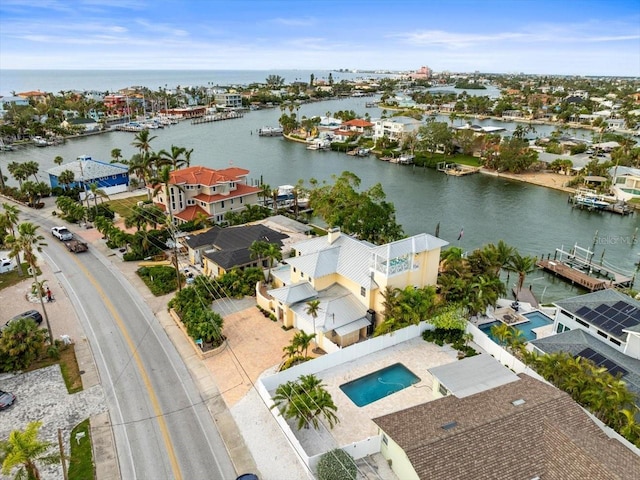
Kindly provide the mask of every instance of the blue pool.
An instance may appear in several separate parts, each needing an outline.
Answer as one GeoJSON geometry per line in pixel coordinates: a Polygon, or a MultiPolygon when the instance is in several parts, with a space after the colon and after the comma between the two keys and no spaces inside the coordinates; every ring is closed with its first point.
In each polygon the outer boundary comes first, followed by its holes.
{"type": "Polygon", "coordinates": [[[420,378],[418,377],[401,363],[397,363],[360,378],[341,385],[340,389],[359,407],[367,405],[419,382],[420,378]]]}
{"type": "MultiPolygon", "coordinates": [[[[522,331],[526,341],[536,340],[536,335],[532,330],[543,326],[553,324],[553,320],[548,316],[537,310],[521,314],[528,319],[528,321],[514,325],[514,328],[522,331]]],[[[481,325],[480,330],[487,334],[494,342],[499,343],[491,334],[490,330],[492,326],[501,324],[503,322],[496,321],[487,324],[481,325]]]]}

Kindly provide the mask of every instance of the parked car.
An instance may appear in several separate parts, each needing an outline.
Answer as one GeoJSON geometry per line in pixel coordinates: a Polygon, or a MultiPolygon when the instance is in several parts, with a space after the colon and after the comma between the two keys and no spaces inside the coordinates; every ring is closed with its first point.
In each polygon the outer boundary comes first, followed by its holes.
{"type": "Polygon", "coordinates": [[[4,410],[10,407],[15,402],[16,398],[14,394],[0,390],[0,410],[4,410]]]}
{"type": "Polygon", "coordinates": [[[8,258],[0,258],[0,273],[5,273],[10,271],[16,268],[16,264],[15,261],[8,258]]]}
{"type": "Polygon", "coordinates": [[[35,310],[29,310],[13,317],[4,324],[0,326],[0,334],[5,329],[13,322],[20,319],[27,318],[32,319],[38,325],[42,324],[43,319],[42,315],[39,311],[35,310]]]}

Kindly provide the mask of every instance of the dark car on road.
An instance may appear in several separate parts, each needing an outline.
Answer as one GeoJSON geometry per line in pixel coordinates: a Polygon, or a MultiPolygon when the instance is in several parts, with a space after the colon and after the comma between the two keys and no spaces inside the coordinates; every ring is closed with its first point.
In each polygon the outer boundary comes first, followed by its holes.
{"type": "Polygon", "coordinates": [[[0,390],[0,410],[3,410],[9,408],[15,402],[16,398],[14,394],[0,390]]]}

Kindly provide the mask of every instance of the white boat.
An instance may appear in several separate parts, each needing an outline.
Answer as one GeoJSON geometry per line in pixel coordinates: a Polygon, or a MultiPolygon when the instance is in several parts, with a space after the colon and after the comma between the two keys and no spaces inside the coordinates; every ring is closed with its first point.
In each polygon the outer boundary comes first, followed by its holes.
{"type": "Polygon", "coordinates": [[[116,125],[115,128],[117,131],[134,132],[139,132],[144,130],[148,128],[144,125],[140,123],[136,122],[129,122],[124,124],[116,125]]]}
{"type": "Polygon", "coordinates": [[[45,147],[51,144],[47,141],[47,140],[40,136],[34,136],[32,140],[36,147],[45,147]]]}
{"type": "Polygon", "coordinates": [[[314,139],[308,144],[306,148],[309,150],[330,150],[331,146],[331,144],[330,140],[326,139],[314,139]]]}
{"type": "Polygon", "coordinates": [[[578,189],[573,197],[574,204],[585,207],[591,209],[603,209],[609,206],[611,204],[605,200],[605,195],[597,194],[595,191],[587,189],[578,189]]]}
{"type": "Polygon", "coordinates": [[[261,136],[282,136],[283,134],[283,129],[280,127],[264,127],[260,129],[259,128],[258,135],[261,136]]]}

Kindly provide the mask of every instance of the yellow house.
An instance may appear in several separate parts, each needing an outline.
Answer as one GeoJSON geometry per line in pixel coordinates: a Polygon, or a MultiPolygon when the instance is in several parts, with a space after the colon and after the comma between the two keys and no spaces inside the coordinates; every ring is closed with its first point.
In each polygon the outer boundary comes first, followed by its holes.
{"type": "Polygon", "coordinates": [[[285,327],[295,327],[306,332],[315,332],[318,345],[322,348],[334,346],[344,347],[368,336],[382,319],[384,298],[383,294],[386,288],[403,288],[412,285],[418,288],[436,284],[440,251],[448,242],[424,233],[391,243],[379,246],[342,234],[339,228],[331,228],[326,236],[312,238],[292,245],[296,255],[286,260],[286,264],[272,273],[275,287],[257,295],[259,305],[273,312],[285,327]],[[307,313],[309,300],[319,300],[319,308],[315,318],[307,313]]]}

